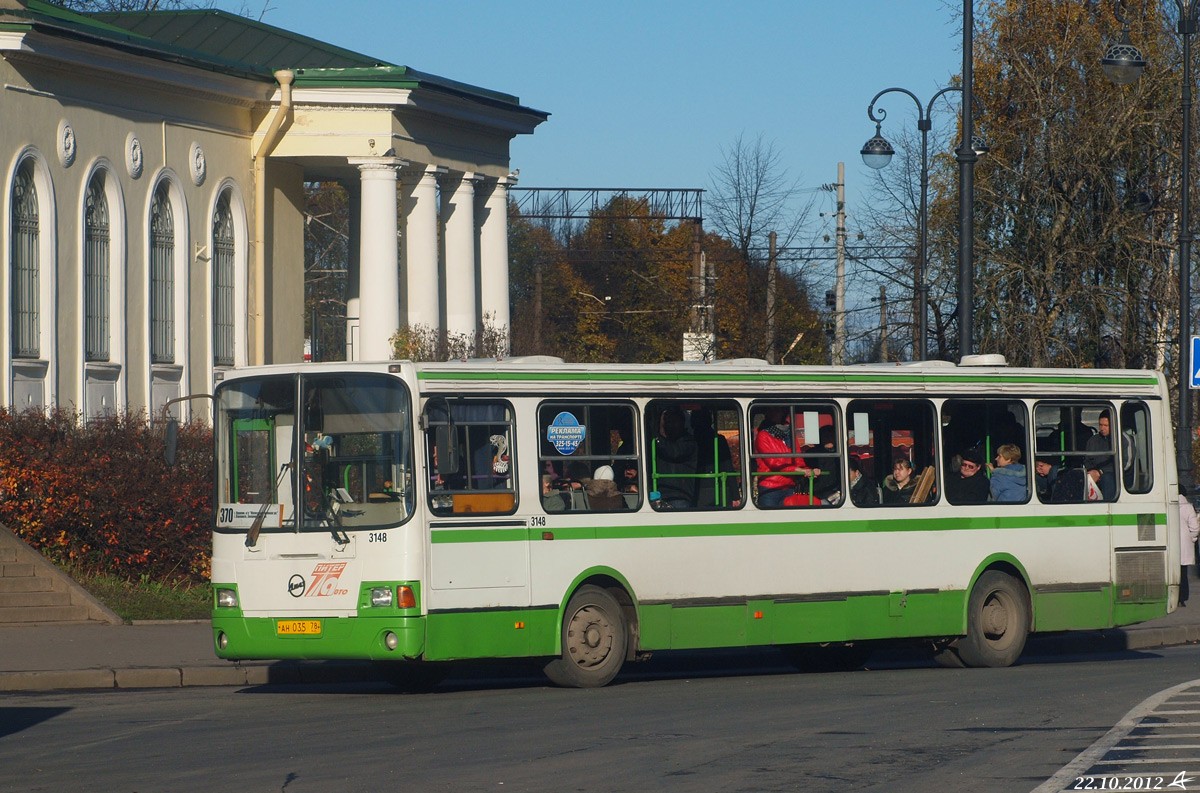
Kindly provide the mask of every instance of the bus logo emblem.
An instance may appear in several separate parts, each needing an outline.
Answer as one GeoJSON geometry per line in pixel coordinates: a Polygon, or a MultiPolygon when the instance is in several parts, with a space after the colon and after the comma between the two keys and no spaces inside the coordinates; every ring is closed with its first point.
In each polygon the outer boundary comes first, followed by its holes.
{"type": "Polygon", "coordinates": [[[347,566],[347,562],[328,563],[318,563],[314,568],[312,574],[313,582],[306,594],[311,597],[320,597],[349,594],[346,588],[339,588],[339,577],[347,566]]]}
{"type": "Polygon", "coordinates": [[[289,580],[287,588],[289,594],[294,597],[302,597],[306,588],[306,583],[304,577],[298,574],[294,574],[289,580]]]}

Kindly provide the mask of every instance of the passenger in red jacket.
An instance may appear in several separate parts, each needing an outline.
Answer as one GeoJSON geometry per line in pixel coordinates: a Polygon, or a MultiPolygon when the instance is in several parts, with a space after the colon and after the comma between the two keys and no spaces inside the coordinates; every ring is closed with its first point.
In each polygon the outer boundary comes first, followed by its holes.
{"type": "Polygon", "coordinates": [[[793,454],[790,412],[786,407],[773,406],[767,408],[754,440],[754,450],[756,454],[779,455],[770,457],[755,457],[756,471],[763,475],[756,477],[758,490],[757,505],[761,508],[773,508],[782,506],[785,499],[797,492],[797,480],[798,476],[813,477],[820,475],[820,470],[808,468],[803,459],[793,454]]]}

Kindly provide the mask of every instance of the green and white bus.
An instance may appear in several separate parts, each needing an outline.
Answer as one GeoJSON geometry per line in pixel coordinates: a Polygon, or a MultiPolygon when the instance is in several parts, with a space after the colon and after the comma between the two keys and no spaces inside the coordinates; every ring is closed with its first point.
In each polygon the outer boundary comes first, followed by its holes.
{"type": "Polygon", "coordinates": [[[948,665],[1007,666],[1021,655],[1028,632],[1107,628],[1163,616],[1176,606],[1179,574],[1178,491],[1167,388],[1161,374],[1143,370],[1009,369],[1001,356],[973,356],[956,365],[944,362],[836,367],[774,366],[756,360],[640,365],[568,364],[544,357],[435,363],[319,363],[226,371],[215,390],[216,510],[212,561],[214,642],[218,656],[230,659],[366,659],[389,663],[397,681],[413,681],[455,659],[544,658],[547,676],[562,686],[606,685],[626,663],[663,649],[780,646],[799,664],[854,667],[878,640],[920,639],[948,665]]]}

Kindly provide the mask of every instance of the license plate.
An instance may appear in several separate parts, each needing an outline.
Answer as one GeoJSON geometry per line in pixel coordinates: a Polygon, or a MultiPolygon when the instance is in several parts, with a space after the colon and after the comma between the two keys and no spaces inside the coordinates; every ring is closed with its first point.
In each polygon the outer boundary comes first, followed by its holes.
{"type": "Polygon", "coordinates": [[[279,636],[302,635],[320,635],[322,632],[322,624],[320,620],[276,620],[276,632],[279,636]]]}

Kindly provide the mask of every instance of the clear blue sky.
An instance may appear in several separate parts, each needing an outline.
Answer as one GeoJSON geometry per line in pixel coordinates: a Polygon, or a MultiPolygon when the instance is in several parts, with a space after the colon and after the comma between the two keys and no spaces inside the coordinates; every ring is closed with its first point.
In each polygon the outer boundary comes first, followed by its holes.
{"type": "MultiPolygon", "coordinates": [[[[433,0],[398,2],[371,0],[218,0],[216,6],[368,55],[468,83],[517,95],[524,104],[552,114],[531,136],[519,136],[512,145],[512,166],[520,169],[522,187],[709,187],[721,150],[741,133],[751,138],[761,133],[778,146],[790,176],[813,188],[836,181],[838,160],[846,162],[848,210],[853,216],[856,197],[870,186],[858,150],[874,131],[865,110],[875,92],[894,85],[909,88],[924,102],[961,70],[961,30],[954,4],[941,0],[749,0],[717,2],[710,0],[608,0],[586,3],[555,0],[433,0]]],[[[907,97],[892,95],[887,125],[915,130],[915,106],[907,97]]],[[[953,122],[952,111],[944,103],[935,112],[935,125],[953,122]]],[[[831,209],[832,195],[817,208],[831,209]]]]}

